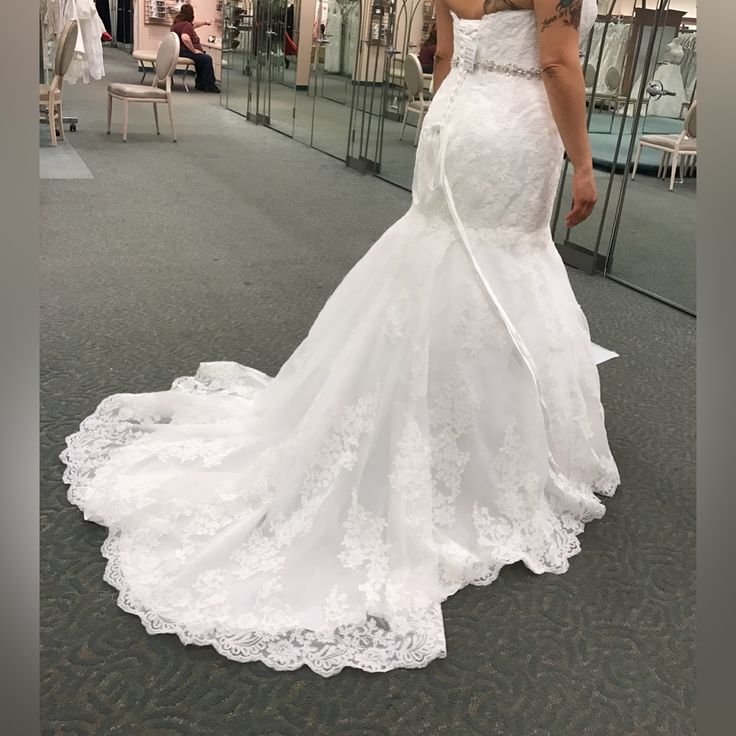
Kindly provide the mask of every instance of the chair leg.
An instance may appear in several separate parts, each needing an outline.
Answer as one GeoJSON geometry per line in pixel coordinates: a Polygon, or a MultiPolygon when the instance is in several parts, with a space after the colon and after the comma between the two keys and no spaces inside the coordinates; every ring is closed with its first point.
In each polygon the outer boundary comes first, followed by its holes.
{"type": "Polygon", "coordinates": [[[672,160],[671,173],[669,190],[673,191],[678,164],[680,163],[680,158],[679,154],[672,154],[672,160]]]}
{"type": "Polygon", "coordinates": [[[152,106],[153,106],[154,117],[155,119],[156,131],[157,135],[160,135],[159,121],[157,107],[157,103],[154,102],[152,106]]]}
{"type": "Polygon", "coordinates": [[[403,137],[405,129],[407,122],[409,112],[408,101],[407,103],[404,114],[402,128],[400,133],[399,140],[403,140],[403,137]]]}
{"type": "Polygon", "coordinates": [[[657,177],[658,179],[662,178],[665,169],[666,163],[666,152],[662,151],[660,159],[659,167],[657,173],[657,177]]]}
{"type": "Polygon", "coordinates": [[[48,120],[51,143],[52,146],[57,146],[57,141],[55,123],[55,111],[53,103],[50,100],[47,109],[47,116],[48,120]]]}
{"type": "Polygon", "coordinates": [[[167,101],[167,103],[169,116],[171,125],[173,141],[176,142],[177,140],[174,121],[173,109],[172,102],[170,94],[167,101]]]}
{"type": "Polygon", "coordinates": [[[687,171],[687,176],[692,178],[695,174],[696,155],[691,155],[689,158],[689,165],[687,171]]]}
{"type": "Polygon", "coordinates": [[[112,95],[108,93],[107,116],[107,134],[110,135],[111,131],[112,108],[113,100],[112,95]]]}
{"type": "Polygon", "coordinates": [[[60,101],[57,106],[58,110],[59,128],[61,140],[65,141],[66,140],[65,136],[63,120],[62,102],[60,101]]]}
{"type": "Polygon", "coordinates": [[[638,145],[637,154],[634,163],[632,174],[632,181],[634,180],[637,172],[641,154],[643,146],[642,146],[641,141],[638,145]]]}
{"type": "Polygon", "coordinates": [[[183,78],[183,84],[187,93],[188,92],[190,91],[188,86],[187,83],[187,77],[189,69],[189,68],[190,67],[186,66],[183,71],[182,80],[183,78]]]}
{"type": "Polygon", "coordinates": [[[128,121],[129,103],[127,99],[123,99],[123,141],[127,143],[128,125],[128,121]]]}
{"type": "Polygon", "coordinates": [[[663,167],[662,172],[660,178],[662,179],[666,179],[669,168],[671,164],[671,153],[665,152],[663,155],[663,167]]]}

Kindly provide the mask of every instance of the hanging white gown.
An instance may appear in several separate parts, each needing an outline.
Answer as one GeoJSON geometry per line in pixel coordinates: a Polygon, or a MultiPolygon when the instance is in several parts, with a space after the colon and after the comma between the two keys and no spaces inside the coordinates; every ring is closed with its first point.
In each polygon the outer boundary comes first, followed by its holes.
{"type": "MultiPolygon", "coordinates": [[[[607,442],[597,374],[587,325],[550,234],[550,218],[564,151],[540,78],[470,68],[468,59],[517,65],[532,72],[539,64],[533,13],[500,12],[477,21],[455,20],[455,50],[462,61],[445,80],[427,115],[418,148],[412,206],[357,263],[326,303],[306,338],[274,378],[233,362],[202,363],[195,376],[177,379],[170,391],[110,396],[68,440],[63,456],[70,499],[88,519],[108,527],[106,580],[120,591],[118,605],[140,617],[149,633],[176,633],[184,643],[211,645],[226,657],[243,662],[258,660],[277,670],[308,666],[325,677],[349,666],[374,671],[423,666],[446,653],[441,602],[467,584],[491,584],[503,566],[521,560],[535,573],[565,573],[585,523],[605,514],[597,494],[612,495],[620,479],[607,442]]],[[[596,0],[585,0],[582,27],[589,30],[595,16],[596,0]]]]}
{"type": "Polygon", "coordinates": [[[340,6],[335,0],[331,0],[328,4],[329,28],[329,42],[326,46],[324,64],[324,71],[328,73],[340,74],[341,69],[342,27],[342,16],[340,6]]]}
{"type": "Polygon", "coordinates": [[[58,0],[60,4],[60,27],[57,32],[59,36],[65,23],[72,20],[77,20],[79,29],[74,57],[64,78],[65,83],[73,84],[80,80],[84,83],[89,83],[90,79],[98,80],[105,76],[102,43],[101,38],[105,28],[98,14],[93,0],[58,0]]]}

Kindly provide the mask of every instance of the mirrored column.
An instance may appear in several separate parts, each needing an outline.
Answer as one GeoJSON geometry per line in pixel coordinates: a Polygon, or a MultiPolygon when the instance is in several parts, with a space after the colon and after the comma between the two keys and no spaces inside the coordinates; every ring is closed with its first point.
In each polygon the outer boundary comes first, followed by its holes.
{"type": "Polygon", "coordinates": [[[254,56],[255,41],[254,34],[254,0],[223,0],[223,35],[222,46],[223,64],[222,89],[225,105],[230,109],[246,117],[256,112],[252,104],[256,88],[254,56]]]}

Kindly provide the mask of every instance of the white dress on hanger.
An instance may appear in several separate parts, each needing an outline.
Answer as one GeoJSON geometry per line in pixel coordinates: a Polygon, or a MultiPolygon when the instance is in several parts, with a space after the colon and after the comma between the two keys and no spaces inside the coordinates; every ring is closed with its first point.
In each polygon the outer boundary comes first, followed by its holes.
{"type": "Polygon", "coordinates": [[[45,70],[53,70],[54,65],[57,37],[64,24],[60,22],[61,12],[59,0],[41,0],[39,8],[41,18],[43,62],[45,70]]]}
{"type": "Polygon", "coordinates": [[[60,17],[61,27],[70,20],[78,20],[79,30],[75,51],[75,55],[65,76],[64,82],[73,84],[81,79],[83,83],[89,83],[90,79],[98,80],[105,76],[103,58],[102,35],[105,30],[104,25],[99,17],[93,0],[61,0],[61,13],[60,17]]]}
{"type": "Polygon", "coordinates": [[[331,0],[328,4],[329,26],[330,29],[328,43],[325,50],[324,71],[327,73],[332,73],[339,74],[341,70],[341,60],[340,56],[342,28],[342,16],[340,7],[336,0],[331,0]]]}
{"type": "MultiPolygon", "coordinates": [[[[564,152],[542,81],[534,73],[539,63],[533,12],[499,12],[476,21],[455,19],[455,49],[459,59],[430,106],[418,149],[411,207],[358,262],[328,300],[305,339],[274,378],[233,362],[202,363],[195,376],[176,379],[170,391],[110,396],[68,440],[63,454],[70,501],[82,508],[85,518],[108,527],[106,580],[120,590],[118,605],[140,617],[149,633],[175,633],[183,642],[210,646],[237,662],[259,660],[278,670],[306,665],[325,677],[349,666],[371,671],[423,666],[446,653],[441,602],[467,584],[489,585],[504,566],[522,560],[534,573],[565,573],[585,524],[606,511],[596,494],[611,495],[620,480],[607,441],[589,330],[550,234],[550,219],[564,152]],[[470,67],[474,55],[479,61],[518,65],[531,76],[470,67]]],[[[595,16],[596,0],[584,0],[582,28],[588,31],[595,16]]]]}
{"type": "Polygon", "coordinates": [[[686,99],[691,101],[697,79],[697,63],[696,40],[697,34],[693,32],[685,35],[682,42],[684,53],[684,57],[680,67],[682,73],[686,91],[686,99]]]}

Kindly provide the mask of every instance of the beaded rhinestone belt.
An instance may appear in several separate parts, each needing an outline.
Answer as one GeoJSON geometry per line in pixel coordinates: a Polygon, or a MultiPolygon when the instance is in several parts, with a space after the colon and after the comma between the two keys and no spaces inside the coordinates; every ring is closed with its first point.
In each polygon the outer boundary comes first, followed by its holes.
{"type": "Polygon", "coordinates": [[[460,68],[470,72],[478,70],[489,71],[505,74],[507,76],[519,76],[531,79],[537,79],[541,77],[542,70],[538,68],[532,69],[521,67],[515,64],[503,64],[490,60],[469,62],[465,57],[454,57],[451,62],[452,66],[456,68],[460,68]]]}

